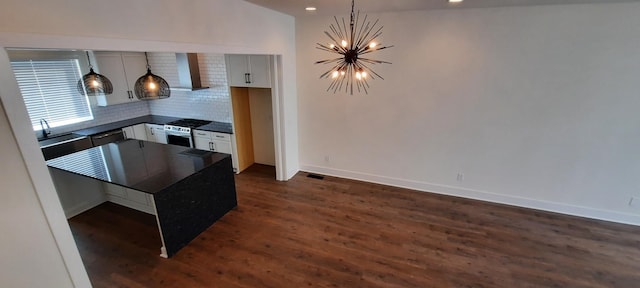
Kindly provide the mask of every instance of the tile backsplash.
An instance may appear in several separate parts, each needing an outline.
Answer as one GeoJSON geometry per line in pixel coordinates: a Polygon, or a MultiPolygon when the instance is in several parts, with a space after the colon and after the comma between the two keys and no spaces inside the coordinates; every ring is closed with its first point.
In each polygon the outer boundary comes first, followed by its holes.
{"type": "Polygon", "coordinates": [[[81,123],[59,127],[55,127],[51,129],[53,134],[59,134],[82,129],[118,121],[126,119],[133,118],[150,114],[149,106],[146,101],[139,101],[137,102],[127,103],[103,107],[92,105],[91,107],[94,118],[93,120],[87,121],[81,123]]]}
{"type": "MultiPolygon", "coordinates": [[[[226,68],[224,55],[220,54],[198,54],[198,62],[200,70],[202,85],[211,88],[207,89],[194,91],[171,91],[171,98],[149,101],[149,107],[151,114],[188,118],[193,118],[225,122],[231,122],[231,115],[230,98],[226,74],[226,68]]],[[[153,73],[162,77],[168,82],[171,87],[179,87],[179,81],[175,53],[149,53],[149,60],[151,67],[153,73]]]]}

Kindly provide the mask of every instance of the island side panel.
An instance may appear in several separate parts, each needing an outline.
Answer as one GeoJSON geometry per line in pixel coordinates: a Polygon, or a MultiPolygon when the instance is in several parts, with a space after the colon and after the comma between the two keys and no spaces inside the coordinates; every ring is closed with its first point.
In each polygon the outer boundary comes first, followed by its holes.
{"type": "Polygon", "coordinates": [[[168,258],[172,256],[229,211],[237,206],[237,200],[233,170],[230,157],[227,157],[162,191],[154,194],[154,199],[157,211],[157,215],[168,258]]]}

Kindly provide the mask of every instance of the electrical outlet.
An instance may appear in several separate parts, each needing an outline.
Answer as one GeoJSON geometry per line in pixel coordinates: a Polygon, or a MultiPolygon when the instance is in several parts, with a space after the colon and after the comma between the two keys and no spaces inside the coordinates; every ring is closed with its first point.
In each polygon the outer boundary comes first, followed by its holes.
{"type": "Polygon", "coordinates": [[[458,173],[457,176],[456,180],[460,182],[464,181],[464,174],[462,173],[458,173]]]}

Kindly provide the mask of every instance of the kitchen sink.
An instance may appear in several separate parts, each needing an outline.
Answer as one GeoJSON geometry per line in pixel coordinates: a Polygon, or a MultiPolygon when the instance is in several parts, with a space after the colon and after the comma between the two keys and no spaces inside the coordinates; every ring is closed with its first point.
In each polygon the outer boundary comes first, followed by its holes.
{"type": "Polygon", "coordinates": [[[92,143],[90,138],[86,136],[72,133],[66,134],[48,138],[39,141],[40,146],[46,161],[47,160],[55,158],[76,152],[82,150],[87,149],[92,147],[92,143]]]}
{"type": "Polygon", "coordinates": [[[62,144],[62,142],[71,141],[72,141],[86,137],[87,136],[71,133],[67,134],[59,135],[56,136],[39,139],[39,145],[41,148],[45,148],[51,146],[51,145],[62,144]]]}

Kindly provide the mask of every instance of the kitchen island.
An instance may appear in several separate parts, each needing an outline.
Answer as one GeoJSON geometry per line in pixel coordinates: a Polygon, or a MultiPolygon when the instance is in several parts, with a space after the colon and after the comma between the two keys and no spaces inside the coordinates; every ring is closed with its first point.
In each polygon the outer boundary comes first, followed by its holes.
{"type": "MultiPolygon", "coordinates": [[[[229,211],[237,206],[234,177],[230,155],[177,146],[130,139],[91,148],[47,161],[47,165],[57,173],[74,174],[69,179],[85,180],[89,178],[142,192],[150,196],[153,212],[156,217],[162,242],[161,256],[167,258],[172,256],[229,211]]],[[[65,181],[65,188],[56,183],[57,189],[75,189],[72,181],[65,181]]],[[[83,190],[80,185],[77,190],[83,190]]]]}

